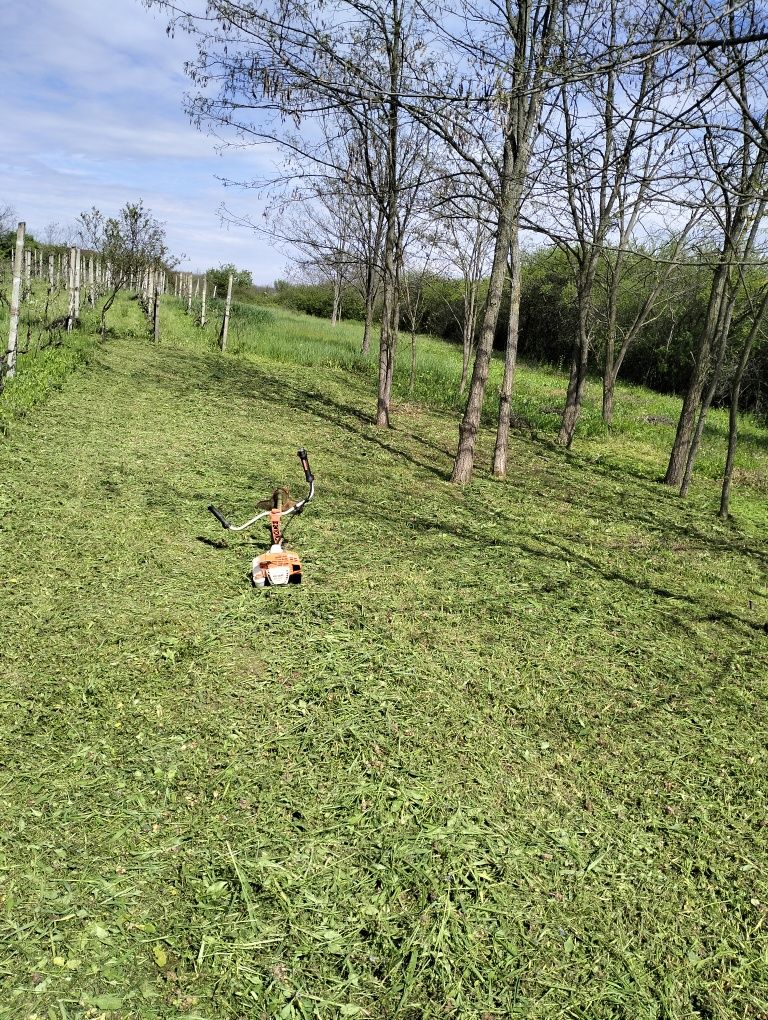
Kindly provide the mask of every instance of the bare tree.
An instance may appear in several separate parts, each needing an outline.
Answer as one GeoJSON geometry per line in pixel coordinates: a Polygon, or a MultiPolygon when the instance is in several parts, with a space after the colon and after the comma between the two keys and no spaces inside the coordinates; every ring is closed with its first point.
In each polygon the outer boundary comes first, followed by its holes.
{"type": "MultiPolygon", "coordinates": [[[[700,146],[691,170],[717,189],[717,200],[709,200],[709,210],[720,236],[714,262],[706,317],[693,359],[693,366],[664,480],[666,484],[680,486],[682,495],[687,491],[706,417],[719,380],[737,300],[742,287],[742,267],[753,258],[759,238],[760,227],[768,205],[768,81],[764,72],[757,75],[752,55],[743,49],[729,48],[720,61],[709,52],[707,59],[714,72],[708,91],[716,96],[716,102],[707,111],[700,133],[700,146]]],[[[735,22],[731,18],[724,28],[732,34],[738,33],[735,22]]]]}
{"type": "Polygon", "coordinates": [[[127,286],[130,280],[137,280],[150,269],[159,270],[170,262],[166,243],[165,228],[140,201],[133,203],[127,203],[115,217],[105,217],[95,206],[88,212],[82,213],[78,220],[78,228],[82,243],[100,256],[106,268],[109,279],[108,291],[100,313],[100,325],[103,339],[106,335],[106,317],[120,291],[127,286]]]}
{"type": "Polygon", "coordinates": [[[738,438],[738,427],[739,405],[743,380],[757,338],[763,336],[768,309],[768,287],[764,287],[762,297],[757,307],[750,300],[751,325],[743,342],[732,377],[729,392],[729,427],[727,452],[722,484],[719,516],[725,520],[729,515],[731,486],[738,438]]]}
{"type": "MultiPolygon", "coordinates": [[[[535,144],[541,130],[541,113],[545,95],[560,70],[556,43],[560,29],[561,0],[523,0],[505,5],[458,2],[433,14],[434,33],[444,48],[443,64],[453,61],[452,70],[439,69],[415,113],[453,151],[467,179],[480,179],[493,207],[493,248],[488,285],[466,407],[459,429],[459,443],[451,480],[464,484],[471,479],[495,333],[499,315],[510,252],[517,249],[516,241],[520,228],[520,213],[535,144]]],[[[493,473],[506,474],[506,446],[497,444],[493,473]]],[[[507,413],[507,405],[500,409],[500,416],[507,413]]]]}
{"type": "Polygon", "coordinates": [[[434,236],[442,257],[442,261],[451,276],[458,273],[461,284],[461,313],[457,314],[451,301],[447,302],[448,309],[461,333],[462,343],[462,368],[459,385],[460,395],[465,392],[473,353],[474,353],[481,294],[481,283],[487,273],[493,238],[493,231],[490,221],[493,214],[488,202],[477,196],[463,193],[464,189],[456,193],[457,179],[449,176],[442,184],[435,200],[434,236]]]}
{"type": "Polygon", "coordinates": [[[11,233],[17,221],[16,213],[14,209],[10,204],[0,203],[0,235],[5,235],[11,233]]]}
{"type": "MultiPolygon", "coordinates": [[[[603,413],[606,421],[612,420],[614,384],[624,355],[653,308],[652,300],[641,310],[616,361],[617,299],[629,252],[640,220],[674,184],[673,168],[676,131],[667,127],[677,85],[669,54],[658,54],[657,46],[668,28],[668,17],[663,8],[654,9],[650,25],[645,11],[633,15],[617,0],[607,0],[603,8],[591,9],[589,30],[580,34],[588,40],[580,55],[581,67],[594,65],[590,74],[574,74],[560,85],[549,130],[552,148],[546,155],[547,166],[541,178],[550,215],[550,236],[567,254],[573,269],[576,300],[576,323],[566,398],[558,440],[564,445],[571,446],[584,395],[590,351],[594,345],[597,316],[596,288],[600,266],[606,270],[608,308],[603,370],[603,413]],[[636,38],[648,38],[647,49],[636,50],[636,38]]],[[[568,64],[570,25],[574,19],[564,16],[562,60],[568,64]]]]}
{"type": "MultiPolygon", "coordinates": [[[[402,97],[414,91],[419,61],[426,59],[419,32],[419,10],[406,0],[331,0],[326,4],[306,4],[300,0],[271,0],[236,3],[225,0],[208,0],[203,13],[183,9],[169,0],[146,0],[169,11],[174,22],[197,35],[199,56],[189,71],[199,90],[189,105],[196,122],[235,133],[237,140],[270,141],[313,165],[320,172],[327,171],[328,151],[313,128],[322,118],[339,112],[369,138],[375,136],[380,157],[376,176],[382,180],[382,191],[377,197],[383,220],[382,290],[383,294],[376,421],[380,425],[388,425],[397,330],[398,301],[397,249],[404,186],[404,150],[411,122],[402,97]],[[295,123],[299,129],[291,133],[285,125],[295,123]]],[[[369,163],[375,157],[370,145],[362,154],[369,163]]]]}

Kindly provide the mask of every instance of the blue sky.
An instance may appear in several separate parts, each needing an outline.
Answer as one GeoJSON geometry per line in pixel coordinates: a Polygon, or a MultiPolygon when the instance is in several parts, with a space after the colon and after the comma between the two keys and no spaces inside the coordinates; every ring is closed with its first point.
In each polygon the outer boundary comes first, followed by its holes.
{"type": "Polygon", "coordinates": [[[215,141],[191,126],[183,111],[183,97],[187,84],[182,65],[193,49],[189,37],[168,38],[163,18],[134,0],[27,0],[22,4],[0,3],[0,38],[3,42],[0,66],[0,205],[10,204],[34,234],[52,222],[71,223],[80,212],[95,205],[107,215],[139,197],[166,226],[171,250],[187,256],[184,266],[195,271],[229,261],[253,271],[254,282],[269,283],[286,272],[285,258],[271,248],[268,241],[245,229],[222,226],[217,211],[223,200],[235,212],[247,213],[256,221],[263,206],[255,194],[221,186],[215,176],[238,180],[262,179],[274,172],[268,148],[218,150],[215,141]]]}

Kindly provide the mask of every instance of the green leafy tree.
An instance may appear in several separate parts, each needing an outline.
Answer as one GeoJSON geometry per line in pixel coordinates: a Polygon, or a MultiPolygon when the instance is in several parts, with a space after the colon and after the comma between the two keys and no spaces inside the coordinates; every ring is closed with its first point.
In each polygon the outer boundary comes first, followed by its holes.
{"type": "Polygon", "coordinates": [[[231,272],[233,279],[233,300],[246,300],[253,296],[253,283],[251,271],[244,269],[238,269],[235,264],[221,264],[218,268],[209,269],[206,273],[209,289],[216,287],[217,297],[222,297],[226,295],[228,284],[228,278],[231,272]]]}

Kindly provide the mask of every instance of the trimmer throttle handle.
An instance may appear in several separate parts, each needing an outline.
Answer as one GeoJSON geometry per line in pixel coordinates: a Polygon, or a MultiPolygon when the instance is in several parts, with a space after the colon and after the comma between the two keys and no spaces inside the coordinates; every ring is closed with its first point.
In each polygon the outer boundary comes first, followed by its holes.
{"type": "Polygon", "coordinates": [[[208,509],[216,518],[222,526],[223,528],[227,529],[231,528],[229,523],[218,509],[214,505],[209,505],[208,509]]]}
{"type": "Polygon", "coordinates": [[[308,484],[312,483],[314,477],[311,471],[306,450],[301,448],[297,453],[304,471],[305,477],[308,484]]]}

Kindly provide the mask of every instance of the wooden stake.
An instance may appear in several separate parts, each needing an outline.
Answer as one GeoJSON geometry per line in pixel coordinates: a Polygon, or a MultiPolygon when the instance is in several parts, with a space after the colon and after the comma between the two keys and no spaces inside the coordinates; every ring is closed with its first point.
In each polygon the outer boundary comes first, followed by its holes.
{"type": "Polygon", "coordinates": [[[10,312],[10,324],[8,345],[6,361],[6,377],[12,379],[15,375],[19,312],[21,288],[22,266],[24,256],[25,222],[19,222],[17,230],[13,269],[12,292],[10,312]]]}

